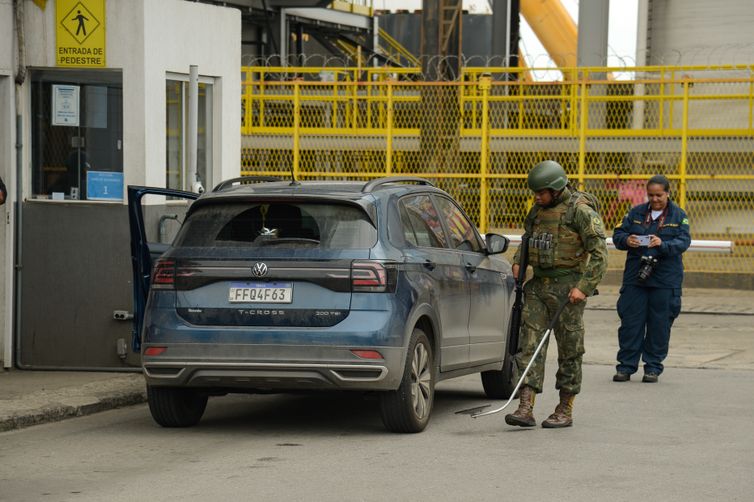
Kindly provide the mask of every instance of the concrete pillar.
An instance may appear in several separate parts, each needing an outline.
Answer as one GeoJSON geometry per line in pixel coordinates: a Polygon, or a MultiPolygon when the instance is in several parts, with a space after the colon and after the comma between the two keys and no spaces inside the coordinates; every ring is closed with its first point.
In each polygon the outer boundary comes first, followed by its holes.
{"type": "MultiPolygon", "coordinates": [[[[578,67],[603,67],[607,65],[608,30],[609,14],[609,0],[581,0],[579,6],[577,63],[578,67]]],[[[590,103],[588,107],[588,129],[601,129],[605,127],[606,121],[606,105],[602,103],[590,103]]],[[[605,85],[592,85],[585,87],[589,96],[599,96],[608,93],[605,85]]],[[[595,72],[588,75],[589,80],[604,80],[607,75],[603,72],[595,72]]]]}
{"type": "Polygon", "coordinates": [[[581,0],[579,5],[577,66],[605,66],[607,62],[609,7],[609,0],[581,0]]]}
{"type": "MultiPolygon", "coordinates": [[[[639,0],[637,24],[636,53],[636,66],[641,67],[647,64],[648,57],[649,19],[649,0],[639,0]]],[[[646,102],[641,98],[634,103],[633,118],[633,129],[642,129],[644,126],[644,119],[646,106],[646,102]]],[[[646,91],[644,84],[637,84],[635,87],[635,95],[638,97],[643,97],[646,91]]],[[[637,73],[635,78],[640,79],[641,75],[637,73]]]]}
{"type": "Polygon", "coordinates": [[[288,66],[288,52],[289,30],[288,22],[286,14],[286,9],[280,9],[279,26],[279,32],[280,48],[279,52],[280,56],[280,64],[284,67],[288,66]]]}
{"type": "Polygon", "coordinates": [[[509,32],[511,12],[511,0],[493,0],[492,5],[492,46],[491,54],[493,58],[502,56],[502,66],[509,66],[510,52],[510,43],[509,32]]]}

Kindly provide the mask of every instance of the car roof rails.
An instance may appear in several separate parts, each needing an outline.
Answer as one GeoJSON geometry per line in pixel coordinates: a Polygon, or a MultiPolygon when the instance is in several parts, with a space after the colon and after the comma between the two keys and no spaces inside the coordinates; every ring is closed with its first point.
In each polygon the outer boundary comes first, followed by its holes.
{"type": "Polygon", "coordinates": [[[371,180],[364,185],[361,191],[364,193],[370,193],[386,184],[401,183],[415,183],[434,187],[435,185],[423,178],[411,176],[394,176],[390,177],[385,177],[371,180]]]}
{"type": "Polygon", "coordinates": [[[213,192],[221,191],[231,186],[238,184],[249,184],[267,182],[273,182],[282,181],[281,179],[273,176],[243,176],[230,179],[223,181],[213,188],[213,192]]]}

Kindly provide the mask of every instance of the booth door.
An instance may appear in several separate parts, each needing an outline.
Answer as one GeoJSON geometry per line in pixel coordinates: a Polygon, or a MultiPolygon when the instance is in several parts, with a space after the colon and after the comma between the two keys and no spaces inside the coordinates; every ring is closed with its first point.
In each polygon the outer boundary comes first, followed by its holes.
{"type": "Polygon", "coordinates": [[[24,126],[30,128],[31,172],[29,178],[30,193],[26,194],[21,209],[19,266],[17,272],[20,284],[15,361],[19,367],[46,369],[127,369],[138,367],[139,359],[130,350],[132,325],[129,317],[133,311],[127,207],[124,203],[123,168],[123,105],[121,72],[106,70],[67,70],[45,69],[31,71],[31,116],[24,126]]]}

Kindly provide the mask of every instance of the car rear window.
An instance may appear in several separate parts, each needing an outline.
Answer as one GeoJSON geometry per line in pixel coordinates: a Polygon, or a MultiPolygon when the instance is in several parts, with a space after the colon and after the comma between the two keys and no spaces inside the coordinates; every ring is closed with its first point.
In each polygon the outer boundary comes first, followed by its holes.
{"type": "Polygon", "coordinates": [[[354,206],[340,204],[275,202],[263,203],[238,202],[223,204],[213,204],[197,208],[187,219],[173,244],[174,247],[278,247],[348,249],[371,248],[377,241],[377,231],[364,211],[354,206]]]}

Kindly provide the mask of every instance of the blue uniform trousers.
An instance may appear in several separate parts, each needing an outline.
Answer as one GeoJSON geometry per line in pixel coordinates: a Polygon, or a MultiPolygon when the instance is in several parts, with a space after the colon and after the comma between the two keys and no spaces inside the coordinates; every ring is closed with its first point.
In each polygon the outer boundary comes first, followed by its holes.
{"type": "Polygon", "coordinates": [[[681,311],[681,290],[677,288],[656,288],[631,285],[623,285],[617,304],[617,310],[622,323],[618,332],[619,344],[617,372],[632,374],[637,371],[640,357],[644,362],[644,373],[662,374],[663,368],[663,361],[667,355],[672,324],[681,311]]]}

